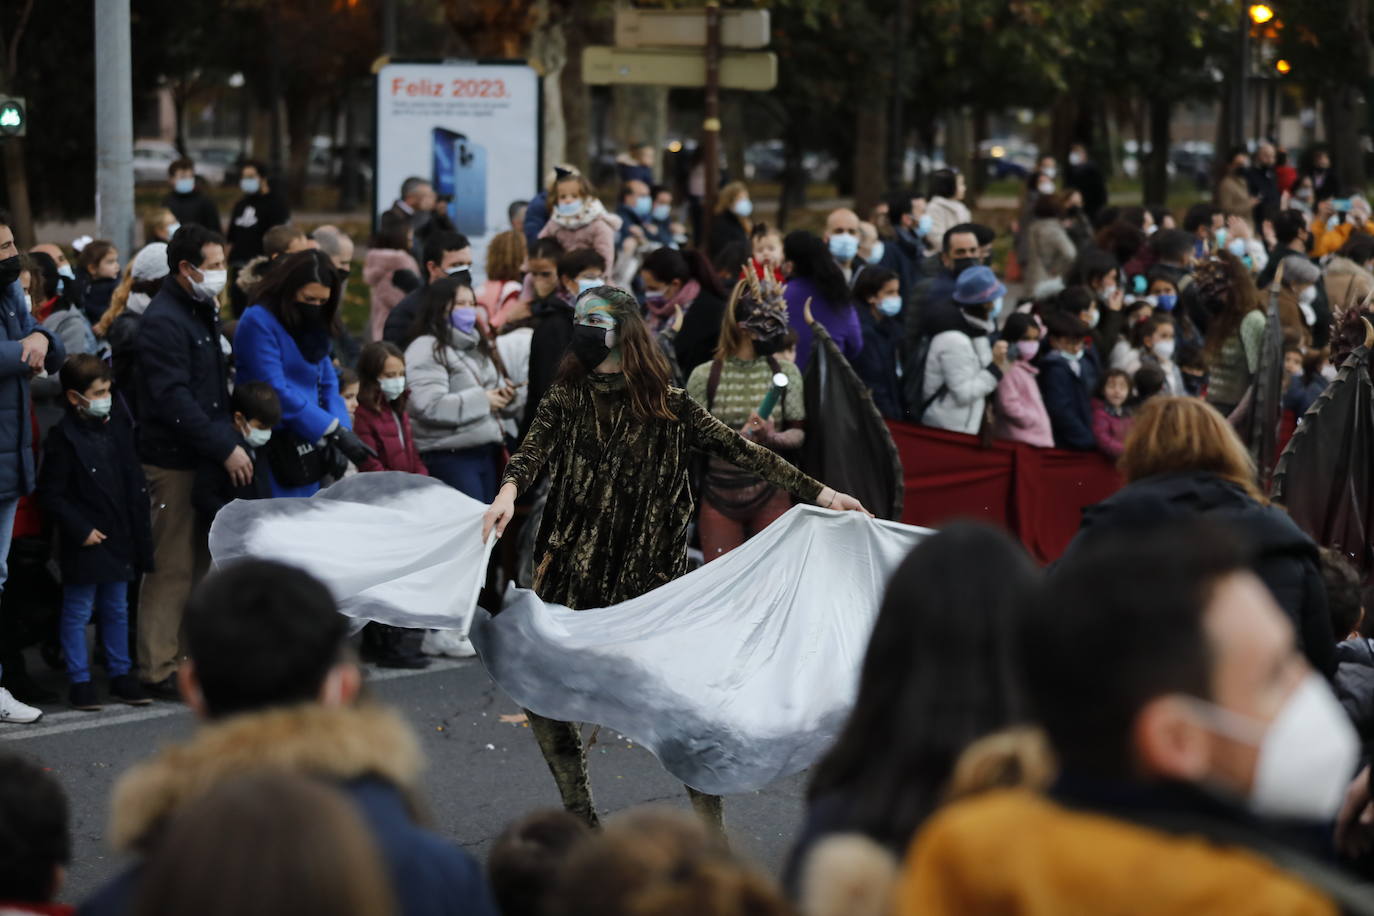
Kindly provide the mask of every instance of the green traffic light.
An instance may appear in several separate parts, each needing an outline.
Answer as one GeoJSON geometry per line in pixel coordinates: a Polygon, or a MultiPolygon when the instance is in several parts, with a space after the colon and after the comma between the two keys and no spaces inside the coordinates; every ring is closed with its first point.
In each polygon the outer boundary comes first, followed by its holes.
{"type": "Polygon", "coordinates": [[[20,127],[23,122],[23,118],[22,113],[17,106],[11,105],[7,105],[0,109],[0,128],[9,129],[14,129],[20,127]]]}

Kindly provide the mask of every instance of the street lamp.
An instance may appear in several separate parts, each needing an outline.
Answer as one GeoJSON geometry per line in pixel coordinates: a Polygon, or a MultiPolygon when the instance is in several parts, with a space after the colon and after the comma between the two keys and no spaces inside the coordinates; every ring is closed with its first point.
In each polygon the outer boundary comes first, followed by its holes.
{"type": "Polygon", "coordinates": [[[1274,10],[1269,6],[1262,3],[1257,3],[1249,6],[1248,12],[1250,20],[1257,25],[1262,25],[1271,21],[1274,17],[1274,10]]]}
{"type": "Polygon", "coordinates": [[[1285,59],[1280,59],[1275,62],[1275,69],[1279,74],[1286,75],[1291,72],[1292,68],[1291,64],[1285,59]]]}

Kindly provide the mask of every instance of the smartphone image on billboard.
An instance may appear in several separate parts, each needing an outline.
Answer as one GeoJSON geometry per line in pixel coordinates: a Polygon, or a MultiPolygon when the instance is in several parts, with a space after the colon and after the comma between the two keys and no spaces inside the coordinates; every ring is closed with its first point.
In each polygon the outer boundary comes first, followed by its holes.
{"type": "Polygon", "coordinates": [[[471,236],[482,236],[486,234],[487,161],[486,150],[462,134],[443,128],[433,128],[433,183],[437,194],[449,198],[448,212],[458,231],[471,236]]]}

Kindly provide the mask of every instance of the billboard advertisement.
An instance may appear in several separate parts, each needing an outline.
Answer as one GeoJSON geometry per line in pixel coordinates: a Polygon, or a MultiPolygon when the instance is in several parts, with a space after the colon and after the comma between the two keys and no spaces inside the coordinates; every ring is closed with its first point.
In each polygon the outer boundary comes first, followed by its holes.
{"type": "Polygon", "coordinates": [[[431,181],[455,226],[474,243],[474,277],[481,280],[486,244],[492,236],[508,228],[507,207],[513,200],[526,200],[538,192],[541,118],[540,82],[534,69],[520,62],[390,63],[378,71],[374,215],[390,207],[406,177],[417,176],[431,181]]]}

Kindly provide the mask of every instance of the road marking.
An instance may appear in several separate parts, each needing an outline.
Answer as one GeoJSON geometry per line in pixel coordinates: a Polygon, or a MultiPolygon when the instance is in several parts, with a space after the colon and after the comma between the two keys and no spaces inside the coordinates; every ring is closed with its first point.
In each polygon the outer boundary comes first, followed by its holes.
{"type": "MultiPolygon", "coordinates": [[[[16,741],[128,724],[190,713],[184,704],[160,701],[149,707],[121,707],[129,711],[95,713],[72,710],[45,714],[43,718],[33,725],[0,725],[0,741],[16,741]]],[[[444,658],[433,658],[427,669],[379,669],[369,665],[363,665],[366,674],[365,683],[374,683],[459,669],[476,664],[476,659],[457,660],[444,658]]]]}

